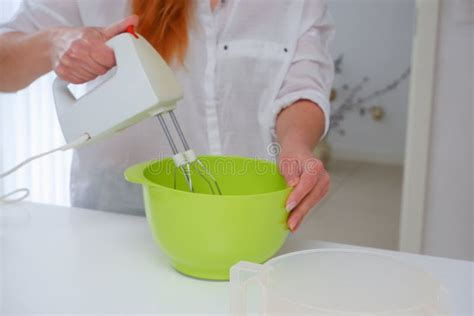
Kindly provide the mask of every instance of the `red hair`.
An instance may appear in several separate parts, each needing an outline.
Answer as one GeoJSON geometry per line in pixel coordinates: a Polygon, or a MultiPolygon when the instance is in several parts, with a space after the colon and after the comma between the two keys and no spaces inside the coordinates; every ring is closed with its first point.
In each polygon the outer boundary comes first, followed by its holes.
{"type": "Polygon", "coordinates": [[[132,5],[132,11],[140,17],[139,25],[137,27],[137,31],[149,41],[166,61],[170,63],[176,58],[182,65],[185,58],[188,45],[188,32],[193,10],[193,1],[189,0],[133,0],[132,5]]]}

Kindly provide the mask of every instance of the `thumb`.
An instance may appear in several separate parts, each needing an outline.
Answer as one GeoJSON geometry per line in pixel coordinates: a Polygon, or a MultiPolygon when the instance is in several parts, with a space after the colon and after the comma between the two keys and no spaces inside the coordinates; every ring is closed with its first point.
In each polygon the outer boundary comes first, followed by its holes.
{"type": "Polygon", "coordinates": [[[128,26],[133,25],[133,26],[137,26],[138,25],[139,17],[136,15],[131,15],[102,29],[102,33],[106,36],[107,40],[110,39],[115,36],[126,31],[128,26]]]}

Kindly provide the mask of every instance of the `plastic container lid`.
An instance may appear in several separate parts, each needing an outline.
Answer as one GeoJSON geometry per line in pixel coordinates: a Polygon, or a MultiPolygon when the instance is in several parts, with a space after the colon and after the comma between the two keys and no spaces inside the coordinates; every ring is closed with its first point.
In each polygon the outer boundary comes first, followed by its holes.
{"type": "Polygon", "coordinates": [[[235,304],[242,304],[245,300],[239,300],[239,291],[246,287],[238,286],[255,280],[262,286],[264,293],[264,310],[267,315],[281,314],[342,315],[380,315],[387,316],[398,315],[443,315],[440,301],[441,289],[440,283],[425,271],[403,263],[392,257],[358,250],[330,249],[321,249],[292,253],[275,258],[262,265],[240,263],[232,268],[231,282],[237,281],[231,285],[234,289],[233,305],[238,312],[246,309],[235,304]],[[251,276],[244,282],[236,276],[244,273],[251,276]],[[252,278],[251,270],[255,270],[252,278]]]}

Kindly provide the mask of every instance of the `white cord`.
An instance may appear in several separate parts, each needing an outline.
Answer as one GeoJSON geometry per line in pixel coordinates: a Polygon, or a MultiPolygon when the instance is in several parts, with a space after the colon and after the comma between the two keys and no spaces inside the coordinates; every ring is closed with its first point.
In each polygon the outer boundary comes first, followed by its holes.
{"type": "MultiPolygon", "coordinates": [[[[85,143],[91,139],[90,134],[84,134],[76,140],[72,142],[44,153],[39,154],[29,158],[24,161],[11,169],[3,173],[0,173],[0,179],[4,178],[33,161],[40,158],[58,151],[65,151],[76,147],[85,143]]],[[[29,190],[25,188],[22,188],[6,194],[0,197],[0,204],[5,203],[14,203],[19,202],[27,198],[29,194],[29,190]],[[15,199],[11,199],[10,197],[23,191],[23,195],[15,199]]]]}
{"type": "Polygon", "coordinates": [[[21,201],[27,198],[29,194],[29,190],[25,188],[21,188],[23,189],[18,189],[2,196],[0,196],[0,204],[5,203],[16,203],[21,201]],[[14,195],[21,192],[24,194],[17,198],[9,198],[14,195]]]}

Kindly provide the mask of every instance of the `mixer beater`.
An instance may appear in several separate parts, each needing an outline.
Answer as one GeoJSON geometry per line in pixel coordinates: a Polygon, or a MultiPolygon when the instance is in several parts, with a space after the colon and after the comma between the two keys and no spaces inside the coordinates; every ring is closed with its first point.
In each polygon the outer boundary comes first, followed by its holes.
{"type": "Polygon", "coordinates": [[[177,184],[177,170],[180,170],[186,181],[187,186],[191,192],[195,192],[195,188],[193,184],[192,171],[199,175],[208,185],[211,193],[222,195],[220,187],[216,179],[205,165],[196,155],[190,147],[182,130],[176,116],[172,109],[166,113],[168,113],[182,144],[184,151],[179,151],[168,126],[163,116],[164,112],[157,114],[156,116],[161,125],[167,139],[172,150],[173,154],[172,158],[176,167],[174,170],[174,187],[176,190],[177,184]]]}

